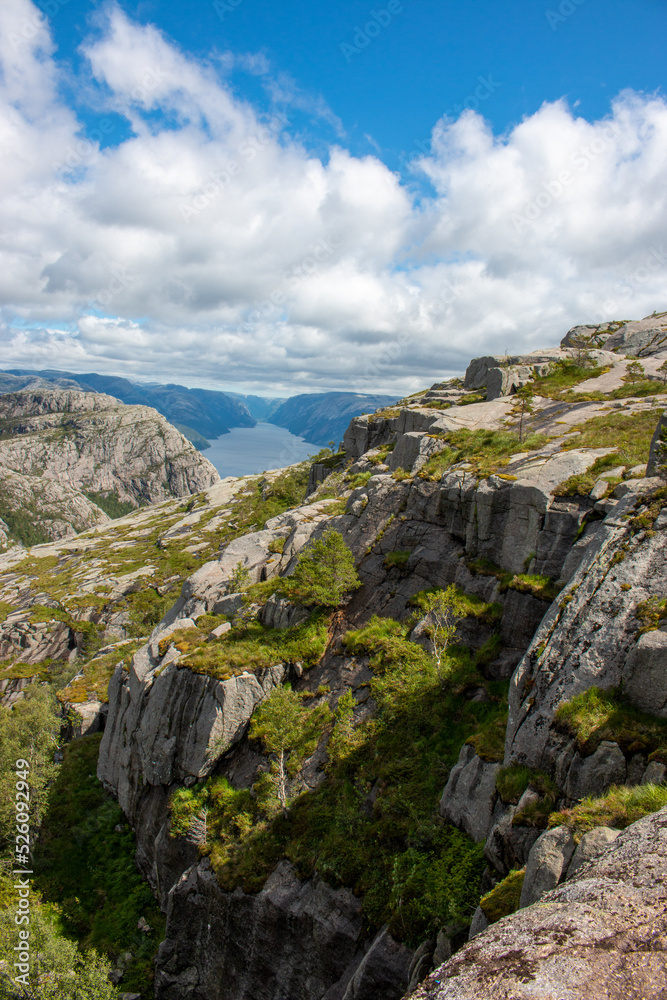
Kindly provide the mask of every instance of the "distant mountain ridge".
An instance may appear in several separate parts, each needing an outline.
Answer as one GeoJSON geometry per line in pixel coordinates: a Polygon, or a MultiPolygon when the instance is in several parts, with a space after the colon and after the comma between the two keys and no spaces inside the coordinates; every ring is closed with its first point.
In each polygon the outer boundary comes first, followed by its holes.
{"type": "Polygon", "coordinates": [[[253,427],[257,422],[241,398],[213,390],[186,387],[181,385],[153,383],[139,384],[122,377],[90,373],[80,374],[50,370],[11,369],[0,373],[0,391],[14,391],[18,388],[38,388],[30,384],[14,388],[8,386],[3,388],[3,375],[10,375],[30,379],[41,378],[62,388],[78,386],[84,391],[93,391],[112,396],[129,405],[145,405],[155,409],[173,424],[178,424],[194,430],[205,438],[216,438],[229,432],[232,427],[253,427]]]}
{"type": "Polygon", "coordinates": [[[360,415],[364,412],[372,412],[378,408],[392,405],[397,399],[393,396],[332,391],[333,392],[301,394],[290,398],[283,403],[267,421],[286,428],[292,433],[303,437],[314,444],[326,445],[333,440],[336,444],[340,441],[352,418],[360,415]]]}

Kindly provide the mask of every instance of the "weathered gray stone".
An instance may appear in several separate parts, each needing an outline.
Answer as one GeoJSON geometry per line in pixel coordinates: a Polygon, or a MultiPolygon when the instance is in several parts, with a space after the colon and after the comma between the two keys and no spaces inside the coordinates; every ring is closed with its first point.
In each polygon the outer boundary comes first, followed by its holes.
{"type": "Polygon", "coordinates": [[[257,1000],[284,1000],[297,996],[305,1000],[374,1000],[379,996],[397,1000],[405,990],[412,953],[383,931],[364,950],[361,902],[347,889],[334,889],[318,878],[301,882],[290,864],[282,861],[259,893],[223,892],[205,861],[187,871],[169,894],[166,935],[157,958],[155,1000],[238,1000],[241,996],[257,1000]]]}
{"type": "Polygon", "coordinates": [[[294,627],[306,621],[310,616],[310,612],[302,606],[295,604],[284,598],[272,595],[264,605],[259,614],[259,619],[266,628],[289,628],[294,627]]]}
{"type": "Polygon", "coordinates": [[[657,316],[651,316],[639,321],[632,321],[625,324],[607,339],[604,346],[606,350],[635,355],[640,358],[649,356],[667,350],[667,315],[663,313],[657,316]]]}
{"type": "Polygon", "coordinates": [[[660,784],[664,783],[667,775],[667,767],[657,760],[649,762],[640,784],[660,784]]]}
{"type": "Polygon", "coordinates": [[[627,771],[625,758],[618,744],[610,741],[602,741],[594,754],[587,757],[575,756],[570,767],[565,785],[565,793],[571,800],[579,800],[588,796],[599,796],[612,785],[625,783],[627,771]]]}
{"type": "Polygon", "coordinates": [[[594,685],[607,689],[621,685],[623,669],[631,649],[635,646],[638,625],[635,613],[638,603],[663,595],[665,570],[667,563],[667,532],[638,533],[632,529],[631,517],[645,509],[640,495],[630,494],[620,500],[597,531],[571,581],[547,612],[511,681],[505,763],[524,763],[537,768],[545,766],[544,756],[553,730],[553,718],[557,706],[594,685]]]}
{"type": "Polygon", "coordinates": [[[399,1000],[408,985],[408,973],[412,955],[405,946],[396,942],[384,928],[377,936],[359,964],[341,1000],[376,1000],[379,996],[391,1000],[399,1000]]]}
{"type": "Polygon", "coordinates": [[[469,934],[469,940],[470,940],[487,929],[490,925],[489,921],[481,907],[478,906],[473,916],[470,927],[469,934]]]}
{"type": "Polygon", "coordinates": [[[646,472],[646,477],[659,476],[663,479],[667,478],[667,411],[661,415],[651,441],[649,456],[646,472]]]}
{"type": "Polygon", "coordinates": [[[592,859],[597,857],[613,843],[619,834],[619,830],[607,827],[598,827],[584,834],[573,855],[567,870],[567,879],[571,878],[581,867],[592,859]]]}
{"type": "Polygon", "coordinates": [[[529,906],[541,898],[544,894],[552,889],[564,878],[575,849],[575,844],[572,832],[565,825],[545,831],[536,841],[529,854],[520,900],[520,907],[529,906]]]}
{"type": "Polygon", "coordinates": [[[440,815],[465,831],[474,840],[478,842],[485,840],[492,822],[493,810],[497,795],[495,781],[500,765],[482,761],[475,752],[472,746],[466,744],[461,750],[457,764],[453,767],[440,801],[440,815]]]}
{"type": "Polygon", "coordinates": [[[450,961],[438,969],[412,994],[411,1000],[585,1000],[662,1000],[665,996],[665,950],[667,938],[667,809],[663,809],[625,829],[607,850],[545,896],[536,905],[521,910],[495,924],[462,948],[450,961]]]}

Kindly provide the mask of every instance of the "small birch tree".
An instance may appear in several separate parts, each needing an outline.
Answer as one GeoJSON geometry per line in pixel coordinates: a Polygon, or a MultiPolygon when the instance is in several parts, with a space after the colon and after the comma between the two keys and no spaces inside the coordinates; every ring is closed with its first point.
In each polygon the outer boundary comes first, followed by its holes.
{"type": "Polygon", "coordinates": [[[307,710],[298,694],[286,685],[277,687],[255,712],[250,725],[250,737],[260,740],[269,757],[271,766],[269,778],[275,789],[283,814],[287,816],[289,778],[295,774],[316,746],[322,717],[329,714],[328,706],[322,706],[312,711],[307,710]]]}
{"type": "Polygon", "coordinates": [[[433,657],[435,661],[438,678],[442,682],[442,663],[448,647],[454,638],[460,619],[466,616],[465,608],[457,593],[456,587],[452,584],[445,591],[441,590],[427,595],[423,606],[427,613],[427,630],[433,646],[433,657]]]}

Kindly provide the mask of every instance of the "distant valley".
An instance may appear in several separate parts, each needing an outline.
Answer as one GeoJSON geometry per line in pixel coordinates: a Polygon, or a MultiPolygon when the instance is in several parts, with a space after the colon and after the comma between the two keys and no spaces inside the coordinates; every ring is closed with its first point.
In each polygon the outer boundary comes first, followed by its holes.
{"type": "Polygon", "coordinates": [[[209,447],[210,440],[220,437],[236,427],[253,427],[262,420],[285,428],[292,433],[316,444],[325,445],[331,440],[340,441],[352,417],[392,404],[395,397],[347,392],[308,393],[286,399],[186,387],[178,384],[138,383],[122,377],[92,373],[80,374],[62,371],[15,368],[0,371],[0,393],[59,388],[101,393],[112,396],[126,404],[150,406],[167,419],[201,452],[209,447]]]}

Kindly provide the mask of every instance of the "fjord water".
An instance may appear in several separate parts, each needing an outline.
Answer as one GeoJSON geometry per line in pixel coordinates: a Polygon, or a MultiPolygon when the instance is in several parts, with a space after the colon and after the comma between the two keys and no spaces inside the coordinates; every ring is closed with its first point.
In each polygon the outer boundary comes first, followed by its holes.
{"type": "Polygon", "coordinates": [[[304,438],[296,436],[284,428],[260,421],[254,428],[232,428],[229,433],[211,441],[211,447],[202,453],[215,467],[222,477],[255,474],[271,469],[284,467],[301,461],[320,450],[320,446],[307,442],[304,438]]]}

